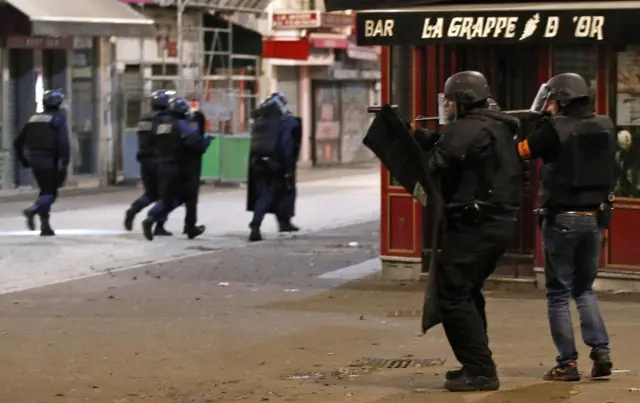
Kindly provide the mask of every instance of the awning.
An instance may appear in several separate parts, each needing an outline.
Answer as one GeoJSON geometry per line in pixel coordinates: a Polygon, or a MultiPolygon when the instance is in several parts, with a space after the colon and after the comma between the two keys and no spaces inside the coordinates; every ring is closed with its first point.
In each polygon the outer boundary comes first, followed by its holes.
{"type": "Polygon", "coordinates": [[[130,6],[115,0],[64,0],[60,1],[44,0],[6,0],[6,2],[24,14],[30,19],[32,27],[32,35],[57,36],[110,36],[131,37],[154,36],[154,21],[133,10],[130,6]]]}
{"type": "Polygon", "coordinates": [[[369,10],[378,9],[401,8],[421,6],[448,3],[453,3],[453,0],[325,0],[325,4],[327,11],[358,10],[369,10]]]}
{"type": "Polygon", "coordinates": [[[565,44],[589,44],[632,45],[640,44],[640,31],[636,28],[640,17],[640,1],[622,1],[608,2],[584,1],[558,2],[479,3],[463,5],[435,5],[405,9],[371,10],[358,12],[356,16],[357,45],[376,46],[395,45],[462,44],[531,44],[542,43],[565,44]]]}
{"type": "MultiPolygon", "coordinates": [[[[327,11],[355,10],[357,11],[368,10],[398,9],[439,5],[464,5],[466,6],[471,4],[480,6],[505,3],[505,0],[325,0],[325,4],[327,11]]],[[[516,3],[563,3],[558,0],[521,0],[516,3]]],[[[602,0],[581,0],[588,2],[602,2],[602,0]]],[[[566,0],[565,4],[570,2],[566,0]]]]}

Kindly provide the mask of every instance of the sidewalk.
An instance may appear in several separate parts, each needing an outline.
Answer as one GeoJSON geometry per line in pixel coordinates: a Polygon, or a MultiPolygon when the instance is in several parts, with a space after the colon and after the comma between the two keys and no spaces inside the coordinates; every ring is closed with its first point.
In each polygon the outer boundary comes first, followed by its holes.
{"type": "MultiPolygon", "coordinates": [[[[89,204],[81,198],[62,200],[55,208],[51,220],[58,236],[51,238],[38,237],[38,232],[26,231],[20,208],[9,203],[0,205],[0,292],[6,292],[114,271],[131,266],[187,257],[226,247],[242,246],[247,243],[251,213],[245,212],[246,192],[243,188],[216,192],[202,192],[199,203],[199,223],[207,226],[206,233],[191,242],[182,235],[184,209],[180,208],[170,216],[166,229],[174,232],[174,237],[160,237],[151,242],[143,238],[139,225],[145,214],[137,218],[133,232],[124,232],[122,225],[124,213],[134,198],[118,198],[110,196],[89,204]]],[[[300,182],[294,222],[305,231],[314,231],[379,219],[379,176],[376,172],[369,174],[300,182]]],[[[267,216],[263,224],[263,237],[278,238],[276,221],[272,216],[267,216]]]]}
{"type": "MultiPolygon", "coordinates": [[[[312,167],[299,168],[298,173],[298,181],[303,182],[308,181],[359,175],[374,172],[379,172],[380,168],[379,163],[367,163],[342,166],[312,167]]],[[[128,191],[135,187],[128,185],[103,186],[101,179],[94,177],[80,177],[71,178],[68,185],[58,191],[62,197],[69,196],[77,196],[103,194],[118,192],[128,191]]],[[[0,203],[7,202],[13,202],[31,200],[36,196],[37,190],[30,188],[22,188],[20,189],[0,189],[0,203]]],[[[202,189],[206,191],[217,187],[213,184],[205,184],[202,189]]]]}

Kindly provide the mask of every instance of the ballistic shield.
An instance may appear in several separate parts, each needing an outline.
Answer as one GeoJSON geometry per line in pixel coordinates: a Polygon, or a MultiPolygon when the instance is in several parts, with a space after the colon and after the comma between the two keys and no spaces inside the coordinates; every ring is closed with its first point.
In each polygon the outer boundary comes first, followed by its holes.
{"type": "Polygon", "coordinates": [[[438,236],[443,215],[444,201],[438,186],[429,170],[427,161],[422,150],[410,130],[396,112],[397,105],[384,105],[380,107],[369,107],[368,111],[377,115],[371,125],[363,141],[364,145],[372,150],[375,154],[404,189],[420,202],[420,204],[433,212],[433,232],[428,281],[423,312],[422,328],[424,332],[441,322],[440,309],[436,289],[437,266],[436,259],[436,253],[438,246],[438,236]]]}

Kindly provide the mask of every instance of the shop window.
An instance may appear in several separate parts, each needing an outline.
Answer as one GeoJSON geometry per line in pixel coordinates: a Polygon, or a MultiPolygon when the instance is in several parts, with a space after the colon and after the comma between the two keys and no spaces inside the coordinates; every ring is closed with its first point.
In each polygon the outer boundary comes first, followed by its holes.
{"type": "Polygon", "coordinates": [[[617,70],[615,118],[620,149],[616,157],[618,179],[615,191],[617,197],[640,198],[640,60],[640,47],[634,46],[617,53],[617,70]]]}
{"type": "Polygon", "coordinates": [[[591,99],[595,101],[596,85],[596,79],[598,71],[597,54],[597,49],[595,46],[581,45],[573,45],[571,46],[554,46],[552,58],[552,75],[556,75],[561,73],[570,72],[579,74],[585,78],[591,89],[591,99]]]}

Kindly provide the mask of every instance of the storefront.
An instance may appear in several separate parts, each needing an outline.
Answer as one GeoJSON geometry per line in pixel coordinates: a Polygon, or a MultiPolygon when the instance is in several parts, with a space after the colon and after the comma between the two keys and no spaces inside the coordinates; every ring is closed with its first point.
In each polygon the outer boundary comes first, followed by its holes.
{"type": "Polygon", "coordinates": [[[376,100],[379,89],[379,55],[375,48],[357,46],[352,39],[353,15],[327,13],[316,11],[276,13],[272,16],[272,35],[264,41],[263,57],[269,62],[271,79],[270,92],[281,91],[287,98],[292,112],[303,117],[303,146],[301,154],[301,161],[315,165],[324,165],[359,162],[371,160],[372,156],[362,145],[361,141],[370,120],[366,113],[366,105],[376,100]]]}
{"type": "Polygon", "coordinates": [[[66,93],[68,102],[66,110],[73,149],[69,183],[73,181],[73,173],[96,173],[100,170],[99,156],[104,151],[100,149],[100,138],[107,135],[110,122],[103,118],[102,109],[108,109],[102,95],[104,84],[108,87],[108,75],[99,66],[98,61],[105,59],[102,49],[104,41],[97,38],[118,34],[133,35],[150,35],[153,21],[145,19],[124,4],[91,0],[67,0],[61,4],[40,0],[26,3],[15,0],[8,0],[0,6],[1,68],[3,72],[0,100],[2,135],[2,188],[33,186],[31,175],[13,158],[12,147],[13,139],[30,115],[42,109],[41,101],[43,92],[50,88],[60,88],[66,93]],[[86,169],[78,168],[78,160],[83,148],[91,148],[83,154],[91,154],[90,163],[84,163],[86,169]],[[91,86],[80,89],[82,80],[90,80],[91,86]],[[78,139],[82,135],[89,138],[84,147],[78,139]],[[82,108],[74,100],[74,96],[82,97],[82,108]],[[83,44],[77,42],[78,37],[86,38],[83,44]],[[90,2],[95,2],[96,7],[85,7],[90,2]],[[81,54],[85,56],[83,61],[79,61],[81,54]],[[77,69],[85,70],[76,75],[77,69]]]}
{"type": "MultiPolygon", "coordinates": [[[[617,288],[610,280],[632,277],[640,271],[640,254],[637,250],[634,232],[640,223],[640,146],[636,145],[640,140],[640,33],[636,26],[640,16],[640,1],[522,2],[511,4],[484,4],[459,1],[395,1],[386,5],[394,10],[370,10],[385,6],[385,2],[360,0],[333,2],[328,0],[328,9],[358,7],[367,11],[358,12],[356,19],[358,44],[365,46],[382,45],[382,102],[398,104],[403,115],[408,119],[420,115],[436,116],[436,98],[448,76],[458,71],[471,69],[483,72],[489,80],[493,93],[504,110],[528,108],[539,86],[555,74],[571,71],[582,74],[591,84],[596,112],[611,115],[617,125],[617,131],[629,131],[631,140],[617,155],[621,175],[616,190],[617,198],[613,224],[605,239],[601,265],[602,286],[617,288]],[[416,8],[403,11],[402,4],[416,8]]],[[[381,171],[382,189],[381,212],[381,251],[384,271],[390,277],[416,278],[425,269],[431,247],[430,218],[403,189],[396,186],[384,167],[381,171]]],[[[522,277],[541,276],[542,258],[539,233],[532,210],[537,203],[539,163],[528,163],[518,232],[513,241],[506,273],[522,277]]]]}

